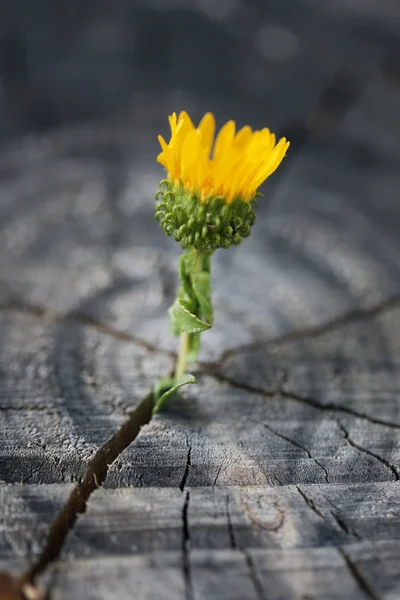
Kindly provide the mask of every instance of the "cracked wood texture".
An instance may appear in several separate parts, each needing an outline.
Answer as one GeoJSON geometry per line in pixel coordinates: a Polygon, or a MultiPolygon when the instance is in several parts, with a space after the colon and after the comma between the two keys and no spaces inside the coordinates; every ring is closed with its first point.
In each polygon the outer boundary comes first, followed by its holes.
{"type": "MultiPolygon", "coordinates": [[[[54,64],[41,71],[37,39],[47,51],[62,24],[52,14],[44,37],[40,18],[25,37],[33,76],[25,82],[23,71],[10,82],[3,62],[4,102],[0,106],[0,133],[20,135],[0,147],[0,569],[19,575],[40,562],[36,575],[54,599],[231,600],[398,600],[400,596],[400,119],[399,10],[396,0],[337,2],[314,0],[215,4],[206,2],[189,9],[176,2],[148,8],[123,1],[99,4],[98,16],[80,15],[81,23],[70,22],[74,36],[54,47],[54,64]],[[179,249],[153,221],[153,196],[162,173],[153,160],[157,152],[156,133],[166,133],[166,114],[186,108],[197,118],[210,109],[220,118],[270,127],[293,141],[282,169],[266,183],[252,235],[238,248],[217,252],[213,261],[215,326],[205,334],[199,362],[192,368],[199,384],[179,393],[150,423],[142,401],[157,378],[172,371],[177,343],[170,335],[166,311],[174,297],[179,249]],[[43,117],[43,106],[31,99],[35,76],[46,85],[53,131],[23,136],[43,117]],[[102,116],[118,98],[119,113],[77,125],[68,122],[95,104],[102,116]],[[165,59],[151,57],[144,38],[160,36],[166,26],[165,59]],[[101,56],[108,89],[95,73],[101,56]],[[130,88],[133,73],[148,91],[130,88]],[[53,526],[64,507],[68,508],[60,530],[53,526]],[[31,90],[22,106],[21,92],[31,90]]],[[[1,16],[0,41],[7,51],[18,42],[8,39],[1,16]]]]}

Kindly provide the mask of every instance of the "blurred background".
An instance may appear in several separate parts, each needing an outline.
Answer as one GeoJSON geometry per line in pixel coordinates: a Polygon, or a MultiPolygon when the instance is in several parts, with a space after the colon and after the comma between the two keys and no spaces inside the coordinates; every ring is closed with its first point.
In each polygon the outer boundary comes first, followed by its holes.
{"type": "Polygon", "coordinates": [[[155,113],[163,117],[169,109],[189,108],[198,116],[211,109],[223,120],[232,117],[255,126],[268,124],[271,128],[284,132],[300,142],[304,124],[316,116],[316,111],[323,110],[336,119],[356,101],[372,74],[379,70],[387,80],[400,83],[399,55],[400,6],[397,0],[215,0],[94,0],[64,2],[60,0],[0,0],[0,133],[2,141],[29,132],[38,132],[73,123],[123,114],[147,120],[155,113]]]}

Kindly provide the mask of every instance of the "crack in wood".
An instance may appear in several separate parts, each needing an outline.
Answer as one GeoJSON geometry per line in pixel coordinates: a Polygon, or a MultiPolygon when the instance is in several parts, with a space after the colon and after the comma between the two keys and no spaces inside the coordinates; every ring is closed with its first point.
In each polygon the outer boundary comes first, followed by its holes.
{"type": "Polygon", "coordinates": [[[326,469],[311,453],[307,448],[298,442],[281,433],[276,431],[270,426],[263,422],[263,426],[276,436],[288,442],[302,450],[307,454],[308,458],[314,461],[320,469],[324,472],[324,476],[327,483],[329,483],[328,474],[326,469]]]}
{"type": "Polygon", "coordinates": [[[312,326],[285,333],[266,341],[259,341],[243,345],[226,350],[221,356],[218,362],[220,365],[239,354],[267,348],[281,346],[287,343],[308,339],[312,339],[328,333],[333,332],[342,327],[348,325],[379,316],[395,308],[400,307],[400,296],[396,295],[368,308],[359,308],[353,309],[342,315],[334,318],[319,325],[312,326]]]}
{"type": "Polygon", "coordinates": [[[219,372],[204,373],[213,377],[219,381],[227,383],[233,387],[252,393],[258,394],[268,398],[273,398],[279,395],[285,398],[305,404],[319,410],[330,412],[341,412],[362,419],[366,420],[371,423],[394,429],[400,429],[400,424],[392,421],[387,421],[358,411],[344,405],[340,405],[333,402],[327,402],[323,404],[308,396],[303,396],[298,394],[291,390],[284,389],[279,384],[275,389],[267,390],[245,383],[239,382],[228,376],[219,372]]]}
{"type": "MultiPolygon", "coordinates": [[[[361,536],[359,536],[357,532],[347,525],[347,523],[338,516],[336,512],[330,511],[331,515],[337,524],[340,530],[350,537],[353,537],[358,540],[361,540],[361,536]]],[[[298,485],[296,487],[298,491],[305,501],[309,508],[317,514],[320,518],[329,523],[330,523],[328,519],[316,506],[313,500],[307,496],[307,495],[298,485]]],[[[328,502],[332,505],[337,512],[337,507],[327,498],[326,498],[328,502]]]]}
{"type": "MultiPolygon", "coordinates": [[[[278,395],[282,392],[278,386],[275,388],[270,390],[266,390],[250,384],[249,383],[239,382],[233,378],[220,372],[216,370],[212,370],[210,371],[203,371],[204,374],[212,377],[220,382],[227,383],[233,387],[245,391],[258,394],[267,397],[273,397],[278,395]]],[[[215,369],[217,369],[219,365],[215,365],[215,369]]]]}
{"type": "Polygon", "coordinates": [[[255,567],[254,562],[249,552],[245,550],[242,550],[249,572],[253,587],[257,596],[258,600],[268,600],[263,587],[260,581],[255,567]]]}
{"type": "MultiPolygon", "coordinates": [[[[400,306],[400,295],[396,295],[369,308],[357,308],[323,323],[282,334],[272,339],[250,343],[226,350],[216,362],[198,361],[199,365],[219,377],[220,373],[214,373],[217,368],[221,366],[229,359],[246,352],[280,346],[295,341],[314,338],[337,330],[344,326],[379,316],[392,309],[400,306]]],[[[151,352],[156,352],[176,359],[176,352],[159,347],[129,332],[120,330],[107,323],[101,321],[90,315],[72,312],[68,313],[62,313],[49,308],[33,304],[12,303],[0,305],[0,312],[11,312],[24,313],[53,322],[72,321],[86,326],[120,341],[135,344],[151,352]]],[[[250,385],[248,391],[255,391],[250,385]]],[[[396,426],[400,428],[400,424],[396,426]]]]}
{"type": "Polygon", "coordinates": [[[329,402],[322,404],[313,398],[299,395],[292,391],[282,390],[281,394],[282,396],[295,401],[301,402],[320,410],[345,413],[358,418],[366,420],[374,424],[396,429],[400,429],[400,424],[395,422],[388,421],[374,417],[343,405],[339,405],[333,402],[329,402]]]}
{"type": "Polygon", "coordinates": [[[399,473],[395,466],[392,464],[385,458],[361,446],[355,442],[350,438],[349,433],[342,423],[339,421],[337,421],[339,427],[344,435],[345,439],[349,444],[351,446],[355,448],[361,452],[366,454],[376,459],[388,469],[390,470],[393,475],[395,480],[399,481],[400,477],[399,473]]]}
{"type": "Polygon", "coordinates": [[[227,522],[228,532],[230,543],[231,550],[232,549],[236,549],[238,548],[235,535],[231,517],[230,506],[230,497],[229,492],[226,496],[226,508],[227,522]]]}
{"type": "Polygon", "coordinates": [[[44,465],[49,462],[49,457],[46,457],[40,464],[39,466],[32,470],[30,474],[22,480],[21,484],[26,484],[33,476],[40,472],[44,465]]]}
{"type": "Polygon", "coordinates": [[[116,459],[136,438],[142,426],[150,422],[152,416],[153,400],[152,394],[148,394],[132,412],[130,417],[120,428],[96,453],[90,462],[86,473],[81,483],[74,488],[68,500],[55,519],[50,527],[45,546],[38,559],[29,569],[22,578],[24,582],[33,584],[36,578],[40,574],[53,562],[58,558],[63,547],[67,536],[73,527],[79,514],[84,513],[91,494],[103,484],[107,475],[109,468],[116,459]]]}
{"type": "Polygon", "coordinates": [[[180,491],[183,492],[185,488],[186,483],[189,473],[191,465],[191,452],[192,448],[189,442],[188,437],[187,439],[187,443],[188,447],[186,464],[183,476],[179,486],[180,491]]]}
{"type": "Polygon", "coordinates": [[[186,492],[182,509],[182,556],[183,572],[185,587],[185,592],[186,600],[194,600],[194,595],[192,579],[192,573],[190,553],[190,539],[189,516],[190,493],[187,490],[186,492]]]}
{"type": "Polygon", "coordinates": [[[343,530],[346,535],[351,536],[360,541],[363,539],[354,528],[348,525],[338,514],[340,510],[325,493],[323,495],[327,502],[331,505],[334,510],[329,512],[335,520],[339,527],[343,530]]]}
{"type": "Polygon", "coordinates": [[[330,484],[329,479],[328,472],[326,468],[314,457],[311,458],[314,460],[314,461],[321,469],[324,473],[326,483],[330,484]]]}
{"type": "Polygon", "coordinates": [[[238,550],[243,556],[249,571],[250,578],[258,600],[267,600],[265,592],[256,572],[253,560],[250,554],[243,548],[238,545],[235,534],[231,516],[230,505],[230,496],[228,492],[226,496],[226,512],[228,532],[231,550],[238,550]]]}
{"type": "Polygon", "coordinates": [[[347,525],[347,523],[333,511],[330,511],[332,516],[335,520],[338,525],[346,535],[354,537],[356,539],[361,540],[361,538],[355,530],[347,525]]]}
{"type": "Polygon", "coordinates": [[[37,587],[22,580],[6,573],[0,573],[0,600],[49,600],[48,595],[44,589],[37,587]]]}
{"type": "Polygon", "coordinates": [[[76,312],[62,313],[49,308],[31,304],[17,304],[13,305],[0,305],[0,312],[17,313],[22,315],[27,314],[54,324],[63,322],[68,323],[76,323],[94,330],[98,332],[122,342],[132,343],[150,352],[162,354],[175,359],[177,353],[165,349],[159,348],[155,345],[129,332],[118,329],[111,325],[99,320],[92,316],[76,312]]]}
{"type": "Polygon", "coordinates": [[[383,597],[379,594],[375,588],[368,580],[358,565],[352,561],[349,555],[345,551],[341,546],[338,549],[343,558],[350,573],[357,583],[360,588],[367,596],[371,600],[383,600],[383,597]]]}
{"type": "Polygon", "coordinates": [[[309,498],[303,490],[298,486],[296,486],[297,491],[298,491],[306,503],[309,508],[313,511],[322,519],[326,521],[326,517],[323,514],[316,506],[313,500],[309,498]]]}
{"type": "Polygon", "coordinates": [[[213,483],[213,487],[217,486],[216,485],[220,474],[224,463],[224,460],[219,466],[215,477],[213,483]]]}

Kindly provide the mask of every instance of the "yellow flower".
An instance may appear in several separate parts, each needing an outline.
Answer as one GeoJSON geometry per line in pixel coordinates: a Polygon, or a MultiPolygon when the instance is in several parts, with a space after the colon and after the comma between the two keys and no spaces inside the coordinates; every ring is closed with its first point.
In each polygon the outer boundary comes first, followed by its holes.
{"type": "Polygon", "coordinates": [[[169,118],[171,137],[168,145],[162,136],[158,136],[162,151],[156,159],[167,169],[170,181],[175,185],[181,184],[187,191],[198,194],[202,202],[212,197],[222,196],[229,205],[236,197],[244,201],[249,201],[253,199],[259,186],[278,168],[290,144],[285,138],[281,138],[277,144],[275,135],[266,128],[255,132],[247,125],[235,133],[235,122],[229,121],[221,128],[214,142],[215,120],[211,113],[206,113],[196,129],[187,113],[183,111],[177,116],[175,112],[169,118]]]}

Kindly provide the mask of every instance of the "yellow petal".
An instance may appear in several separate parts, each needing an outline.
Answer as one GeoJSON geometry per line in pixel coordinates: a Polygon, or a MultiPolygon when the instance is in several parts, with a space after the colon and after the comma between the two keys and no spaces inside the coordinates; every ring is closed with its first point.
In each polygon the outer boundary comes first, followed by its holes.
{"type": "Polygon", "coordinates": [[[234,143],[236,147],[240,148],[244,148],[250,141],[252,137],[252,131],[251,127],[247,126],[246,126],[239,130],[235,137],[234,143]]]}
{"type": "Polygon", "coordinates": [[[167,148],[167,145],[164,139],[161,135],[158,135],[158,138],[157,138],[163,151],[167,148]]]}
{"type": "Polygon", "coordinates": [[[164,139],[161,135],[159,135],[158,140],[161,146],[162,150],[162,152],[158,155],[157,159],[158,161],[169,169],[173,167],[172,163],[173,161],[173,152],[171,148],[167,145],[164,139]]]}
{"type": "Polygon", "coordinates": [[[251,185],[256,189],[276,170],[282,161],[284,157],[289,144],[284,137],[278,143],[271,154],[269,159],[254,179],[251,185]]]}
{"type": "Polygon", "coordinates": [[[180,164],[183,151],[183,145],[185,140],[187,136],[191,131],[195,131],[194,125],[189,117],[186,112],[181,112],[179,116],[176,131],[174,143],[175,157],[178,164],[180,164]]]}
{"type": "Polygon", "coordinates": [[[171,131],[171,137],[174,137],[177,124],[177,116],[175,112],[173,114],[168,117],[171,131]]]}
{"type": "Polygon", "coordinates": [[[243,186],[243,182],[246,172],[247,165],[244,163],[238,165],[235,171],[231,174],[230,183],[230,191],[228,196],[229,200],[233,200],[237,196],[239,195],[243,186]]]}
{"type": "Polygon", "coordinates": [[[247,191],[253,189],[252,182],[258,172],[260,168],[260,164],[259,162],[250,164],[247,166],[246,174],[243,178],[241,186],[241,190],[240,190],[242,194],[246,194],[247,191]]]}
{"type": "Polygon", "coordinates": [[[196,158],[196,130],[192,129],[187,135],[184,140],[183,145],[182,152],[181,169],[181,173],[182,179],[190,179],[191,182],[194,178],[194,165],[196,158]]]}
{"type": "Polygon", "coordinates": [[[215,119],[212,113],[206,113],[199,124],[198,128],[201,133],[202,146],[203,146],[205,151],[209,155],[211,151],[211,147],[213,142],[215,130],[215,119]]]}
{"type": "Polygon", "coordinates": [[[215,143],[214,151],[213,156],[214,160],[218,161],[223,155],[226,150],[231,147],[234,138],[235,132],[235,121],[229,121],[222,127],[217,136],[215,143]]]}
{"type": "Polygon", "coordinates": [[[162,151],[157,157],[157,162],[158,162],[164,166],[164,167],[168,168],[168,164],[166,160],[165,154],[162,151]]]}
{"type": "Polygon", "coordinates": [[[185,130],[189,131],[195,129],[195,128],[192,121],[190,117],[186,111],[181,111],[178,118],[178,125],[179,125],[183,126],[185,130]]]}
{"type": "Polygon", "coordinates": [[[253,132],[249,126],[242,127],[235,136],[235,122],[230,120],[223,126],[216,137],[212,157],[210,156],[215,133],[215,119],[211,113],[206,113],[196,129],[187,112],[183,111],[178,116],[174,113],[168,117],[172,136],[168,145],[162,136],[157,136],[162,150],[156,159],[167,169],[169,176],[176,182],[180,180],[186,189],[199,195],[201,202],[217,194],[222,194],[228,204],[239,195],[243,201],[250,200],[261,183],[274,172],[282,161],[290,143],[282,137],[276,145],[276,136],[267,128],[253,132]]]}
{"type": "Polygon", "coordinates": [[[225,184],[225,188],[228,184],[229,187],[229,179],[230,175],[236,168],[237,164],[240,160],[241,154],[239,150],[232,147],[226,150],[220,160],[215,160],[213,166],[213,173],[214,177],[215,189],[218,190],[225,184]]]}

